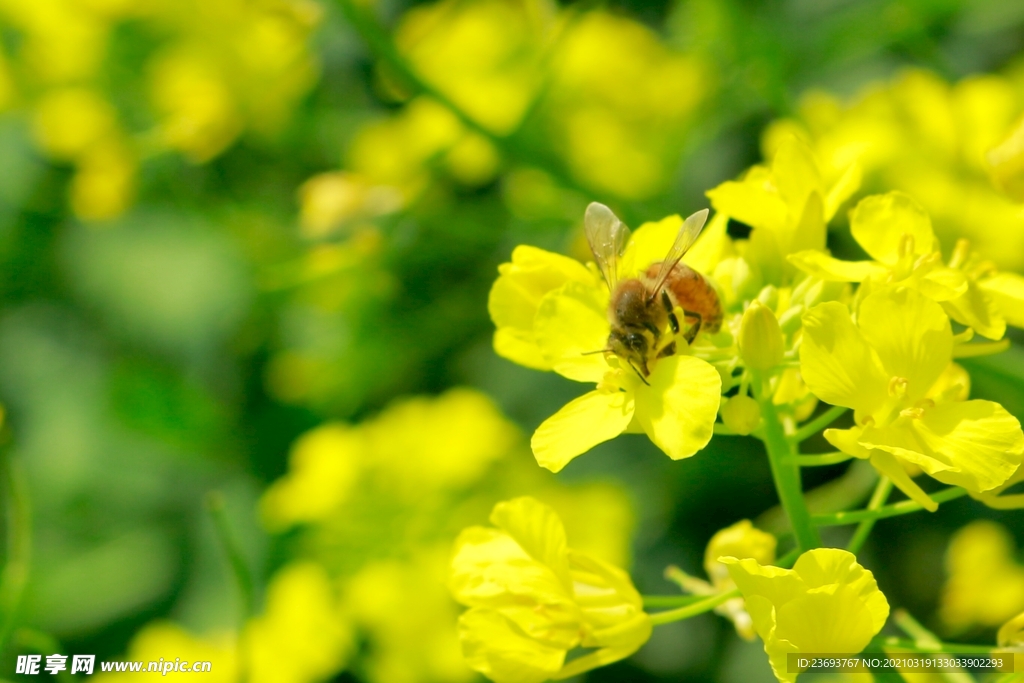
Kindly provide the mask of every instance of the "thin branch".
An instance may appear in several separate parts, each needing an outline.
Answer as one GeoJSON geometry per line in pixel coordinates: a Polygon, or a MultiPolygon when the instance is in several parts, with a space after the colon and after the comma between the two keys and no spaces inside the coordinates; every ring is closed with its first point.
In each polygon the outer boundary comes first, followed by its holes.
{"type": "MultiPolygon", "coordinates": [[[[868,519],[874,520],[912,513],[924,509],[919,503],[911,500],[907,500],[873,510],[869,509],[841,512],[830,514],[812,515],[812,522],[817,526],[833,526],[855,524],[868,519]]],[[[939,504],[959,498],[967,494],[966,490],[959,487],[950,487],[930,496],[933,501],[939,504]]]]}

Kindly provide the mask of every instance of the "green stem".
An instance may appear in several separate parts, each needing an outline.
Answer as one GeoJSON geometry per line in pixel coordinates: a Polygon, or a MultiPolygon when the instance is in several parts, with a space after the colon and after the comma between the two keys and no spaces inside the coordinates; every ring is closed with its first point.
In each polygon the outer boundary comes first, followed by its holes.
{"type": "Polygon", "coordinates": [[[740,597],[739,588],[727,592],[704,598],[690,605],[653,614],[650,618],[652,624],[659,625],[687,619],[709,611],[733,598],[740,597]]]}
{"type": "Polygon", "coordinates": [[[789,441],[793,443],[799,443],[816,434],[831,424],[849,409],[842,406],[832,406],[828,410],[801,427],[793,434],[788,436],[789,441]]]}
{"type": "MultiPolygon", "coordinates": [[[[815,515],[811,518],[815,526],[832,526],[854,524],[869,519],[873,520],[912,513],[923,509],[919,503],[911,500],[906,500],[890,505],[881,507],[875,510],[866,509],[829,514],[815,515]]],[[[967,491],[959,487],[950,487],[930,496],[933,501],[940,504],[966,495],[967,491]]]]}
{"type": "Polygon", "coordinates": [[[831,465],[845,462],[853,457],[851,455],[839,452],[825,454],[805,455],[801,454],[795,455],[792,459],[798,466],[805,467],[810,467],[831,465]]]}
{"type": "Polygon", "coordinates": [[[0,576],[0,655],[6,651],[7,643],[14,629],[20,604],[29,575],[32,544],[31,535],[31,509],[27,482],[18,462],[7,452],[0,463],[0,475],[4,498],[7,550],[6,563],[0,576]]]}
{"type": "Polygon", "coordinates": [[[254,615],[255,599],[252,577],[245,559],[231,529],[225,509],[224,495],[217,491],[213,491],[207,494],[206,505],[212,519],[217,537],[228,559],[242,603],[243,621],[254,615]]]}
{"type": "Polygon", "coordinates": [[[761,410],[764,441],[775,485],[782,507],[788,518],[799,549],[803,552],[820,546],[821,542],[817,530],[813,524],[803,494],[801,480],[800,469],[793,459],[795,455],[793,443],[787,439],[770,394],[765,389],[763,378],[758,373],[753,376],[752,388],[761,410]]]}
{"type": "Polygon", "coordinates": [[[706,596],[698,595],[644,595],[642,598],[644,607],[682,607],[693,604],[706,598],[706,596]]]}
{"type": "MultiPolygon", "coordinates": [[[[862,520],[859,524],[852,537],[847,547],[848,551],[856,555],[870,534],[877,519],[876,518],[862,520]]],[[[867,510],[877,510],[884,504],[891,492],[893,487],[893,482],[887,477],[881,476],[874,492],[867,506],[867,510]]]]}

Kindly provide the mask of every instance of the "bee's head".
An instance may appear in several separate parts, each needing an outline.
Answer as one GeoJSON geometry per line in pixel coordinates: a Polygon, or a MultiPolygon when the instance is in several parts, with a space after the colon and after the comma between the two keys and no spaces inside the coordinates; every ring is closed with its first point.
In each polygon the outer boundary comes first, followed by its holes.
{"type": "Polygon", "coordinates": [[[648,352],[651,347],[650,342],[646,333],[627,329],[613,329],[609,335],[608,344],[608,349],[627,362],[630,366],[634,368],[645,382],[649,372],[647,365],[648,352]]]}

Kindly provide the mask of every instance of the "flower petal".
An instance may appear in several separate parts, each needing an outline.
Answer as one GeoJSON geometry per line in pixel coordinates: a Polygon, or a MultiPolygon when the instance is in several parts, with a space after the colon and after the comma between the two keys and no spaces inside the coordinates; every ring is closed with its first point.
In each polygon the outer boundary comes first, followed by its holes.
{"type": "Polygon", "coordinates": [[[931,499],[913,480],[907,473],[902,464],[890,453],[879,450],[873,450],[870,459],[871,465],[882,474],[890,478],[897,487],[910,498],[921,505],[926,510],[933,512],[938,509],[938,504],[931,499]]]}
{"type": "MultiPolygon", "coordinates": [[[[806,203],[811,194],[822,190],[822,179],[812,152],[808,145],[795,136],[791,136],[782,141],[772,162],[772,172],[773,180],[784,202],[788,205],[790,216],[796,221],[804,212],[806,203]]],[[[820,195],[818,217],[821,218],[820,195]]],[[[822,232],[822,242],[825,237],[822,232]]]]}
{"type": "Polygon", "coordinates": [[[962,295],[968,290],[968,281],[962,271],[946,267],[937,267],[920,276],[915,272],[910,281],[912,287],[934,301],[949,301],[962,295]]]}
{"type": "Polygon", "coordinates": [[[904,377],[907,381],[907,395],[912,402],[924,396],[951,361],[953,344],[951,327],[948,318],[938,304],[909,288],[888,288],[875,291],[864,299],[858,312],[858,325],[866,342],[875,350],[888,376],[904,377]]]}
{"type": "Polygon", "coordinates": [[[710,441],[721,398],[721,377],[716,369],[706,362],[691,356],[673,356],[659,361],[649,378],[650,386],[640,385],[636,390],[636,416],[649,438],[671,458],[676,460],[692,456],[710,441]]]}
{"type": "Polygon", "coordinates": [[[836,259],[820,251],[814,250],[804,250],[787,256],[788,261],[802,271],[827,281],[838,282],[860,282],[872,276],[881,276],[887,273],[886,269],[873,261],[847,261],[836,259]]]}
{"type": "Polygon", "coordinates": [[[742,181],[728,181],[705,193],[717,211],[755,228],[775,230],[785,225],[788,214],[788,207],[772,184],[770,173],[765,167],[755,166],[749,170],[742,181]]]}
{"type": "Polygon", "coordinates": [[[634,399],[628,392],[594,390],[570,402],[538,427],[531,440],[531,447],[539,465],[557,473],[574,458],[598,444],[616,437],[624,431],[634,415],[634,399]]]}
{"type": "Polygon", "coordinates": [[[498,612],[490,609],[473,608],[461,615],[458,624],[464,657],[469,667],[497,683],[539,683],[549,679],[563,667],[566,651],[560,648],[547,646],[523,634],[507,619],[498,612]]]}
{"type": "Polygon", "coordinates": [[[533,559],[510,535],[494,529],[476,526],[465,529],[456,540],[448,586],[457,601],[468,606],[502,606],[508,603],[511,596],[526,596],[538,603],[548,605],[571,605],[571,593],[552,569],[533,559]]]}
{"type": "Polygon", "coordinates": [[[495,349],[498,354],[515,362],[538,369],[550,369],[533,342],[533,325],[537,307],[546,293],[561,286],[570,281],[581,282],[594,282],[594,277],[585,266],[574,259],[531,246],[521,245],[512,252],[512,262],[499,265],[499,276],[492,287],[488,298],[488,310],[493,321],[498,329],[495,336],[495,349]]]}
{"type": "Polygon", "coordinates": [[[814,307],[803,314],[803,339],[800,349],[801,370],[804,380],[815,395],[826,402],[851,408],[869,414],[887,399],[887,379],[876,357],[851,319],[847,307],[837,302],[827,302],[814,307]]]}
{"type": "Polygon", "coordinates": [[[943,301],[943,307],[951,318],[964,325],[971,327],[979,334],[989,339],[998,340],[1004,336],[1006,324],[1001,308],[996,305],[990,294],[973,281],[969,280],[966,291],[960,296],[948,301],[943,301]]]}
{"type": "Polygon", "coordinates": [[[850,228],[854,238],[872,258],[887,265],[895,265],[899,259],[899,247],[904,235],[910,235],[914,242],[914,255],[931,253],[935,247],[935,238],[930,219],[926,211],[908,195],[901,192],[891,192],[884,195],[873,195],[862,199],[851,213],[850,228]]]}
{"type": "Polygon", "coordinates": [[[571,282],[547,293],[539,303],[533,327],[534,337],[543,357],[550,368],[572,380],[598,383],[609,369],[603,353],[596,353],[607,346],[609,327],[604,311],[607,306],[607,294],[595,284],[571,282]]]}
{"type": "Polygon", "coordinates": [[[862,179],[862,169],[858,163],[850,164],[837,181],[831,187],[826,194],[824,208],[824,218],[826,222],[831,220],[840,206],[859,189],[862,179]]]}
{"type": "Polygon", "coordinates": [[[511,500],[500,502],[495,505],[490,516],[490,521],[509,535],[533,559],[551,569],[562,581],[567,589],[571,589],[567,552],[568,547],[564,526],[560,518],[553,509],[530,496],[523,496],[511,500]]]}
{"type": "Polygon", "coordinates": [[[996,402],[972,400],[966,402],[941,404],[925,410],[921,419],[912,421],[912,426],[922,442],[933,451],[946,457],[956,465],[959,471],[936,473],[935,478],[946,483],[961,486],[975,492],[988,491],[1006,482],[1021,463],[1024,452],[1024,438],[1019,421],[996,402]]]}
{"type": "Polygon", "coordinates": [[[864,459],[868,459],[871,455],[870,450],[859,443],[864,428],[856,426],[848,429],[826,429],[823,433],[824,438],[831,444],[842,452],[857,458],[864,459]]]}
{"type": "Polygon", "coordinates": [[[994,302],[998,310],[1009,324],[1019,327],[1024,327],[1024,276],[1013,273],[999,273],[980,282],[979,286],[994,302]]]}

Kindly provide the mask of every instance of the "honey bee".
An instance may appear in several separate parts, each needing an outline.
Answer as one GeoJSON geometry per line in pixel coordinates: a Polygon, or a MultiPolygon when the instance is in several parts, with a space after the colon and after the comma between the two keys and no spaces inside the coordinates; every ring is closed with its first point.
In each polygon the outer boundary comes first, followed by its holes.
{"type": "Polygon", "coordinates": [[[594,202],[587,207],[585,215],[585,232],[595,260],[609,288],[610,294],[608,317],[611,329],[604,352],[614,353],[632,367],[646,384],[650,360],[673,355],[676,350],[676,337],[682,329],[675,309],[682,309],[684,319],[689,325],[682,337],[690,345],[702,329],[713,334],[720,329],[723,317],[721,304],[715,290],[703,276],[680,261],[701,232],[709,213],[707,209],[696,212],[685,220],[672,246],[662,261],[652,263],[637,277],[618,280],[618,262],[631,233],[607,206],[594,202]],[[665,334],[670,327],[672,335],[665,334]]]}

